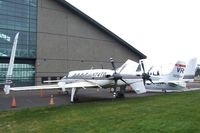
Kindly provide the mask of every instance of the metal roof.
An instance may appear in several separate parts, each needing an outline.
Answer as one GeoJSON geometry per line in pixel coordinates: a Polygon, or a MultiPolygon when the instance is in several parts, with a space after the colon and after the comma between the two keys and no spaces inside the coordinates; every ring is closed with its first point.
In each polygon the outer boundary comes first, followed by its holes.
{"type": "Polygon", "coordinates": [[[136,49],[128,43],[115,34],[99,23],[81,11],[66,1],[64,0],[55,0],[60,3],[65,7],[71,11],[75,14],[79,16],[88,22],[96,27],[100,30],[108,35],[121,44],[122,44],[127,47],[133,52],[137,54],[140,58],[141,59],[145,59],[148,57],[136,49]]]}

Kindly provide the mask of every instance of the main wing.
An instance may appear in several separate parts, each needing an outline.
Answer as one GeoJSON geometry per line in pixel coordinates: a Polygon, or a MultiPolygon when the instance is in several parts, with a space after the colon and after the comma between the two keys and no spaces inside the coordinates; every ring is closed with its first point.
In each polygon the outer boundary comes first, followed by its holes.
{"type": "Polygon", "coordinates": [[[102,88],[102,87],[94,82],[93,82],[89,80],[80,80],[82,81],[77,81],[72,83],[64,84],[64,86],[60,85],[61,87],[62,89],[62,87],[67,88],[82,88],[93,87],[97,87],[102,88]]]}
{"type": "Polygon", "coordinates": [[[10,90],[15,91],[20,91],[33,90],[49,89],[55,89],[62,88],[57,85],[59,84],[54,84],[56,85],[47,85],[33,86],[17,87],[11,87],[10,90]]]}
{"type": "Polygon", "coordinates": [[[60,82],[60,85],[59,83],[57,84],[51,85],[47,85],[33,86],[17,87],[13,87],[9,88],[9,92],[10,90],[15,91],[19,91],[34,90],[49,89],[57,89],[61,88],[65,90],[66,87],[66,89],[69,88],[82,88],[93,87],[97,87],[101,88],[102,87],[98,85],[91,81],[83,80],[85,81],[78,81],[71,83],[66,84],[65,82],[60,82]]]}

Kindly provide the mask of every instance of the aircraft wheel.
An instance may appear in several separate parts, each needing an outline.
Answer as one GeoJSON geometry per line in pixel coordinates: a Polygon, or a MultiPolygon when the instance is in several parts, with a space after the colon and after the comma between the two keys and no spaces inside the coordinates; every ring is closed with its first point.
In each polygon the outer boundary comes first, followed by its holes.
{"type": "Polygon", "coordinates": [[[74,97],[73,101],[74,99],[74,102],[77,102],[79,100],[78,97],[74,97]]]}
{"type": "Polygon", "coordinates": [[[166,89],[162,89],[162,92],[165,93],[167,92],[166,89]]]}
{"type": "Polygon", "coordinates": [[[116,98],[124,98],[124,93],[118,92],[116,98]]]}
{"type": "Polygon", "coordinates": [[[76,97],[74,97],[73,100],[73,102],[70,100],[70,103],[73,103],[77,102],[79,99],[76,97]]]}

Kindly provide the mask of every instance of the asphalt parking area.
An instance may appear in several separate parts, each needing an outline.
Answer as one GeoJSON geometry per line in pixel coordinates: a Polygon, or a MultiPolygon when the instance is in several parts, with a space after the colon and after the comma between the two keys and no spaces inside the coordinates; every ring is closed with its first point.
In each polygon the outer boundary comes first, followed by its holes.
{"type": "MultiPolygon", "coordinates": [[[[42,94],[41,91],[25,91],[11,92],[11,94],[7,95],[6,96],[2,90],[0,93],[0,110],[14,109],[11,107],[13,98],[14,96],[16,100],[16,107],[15,109],[23,108],[27,108],[41,106],[46,106],[50,105],[51,94],[53,97],[54,105],[71,104],[75,104],[70,102],[70,90],[68,94],[64,93],[63,93],[59,90],[43,90],[42,94]]],[[[84,90],[85,89],[80,89],[77,94],[79,100],[76,102],[80,103],[83,102],[87,102],[107,100],[116,100],[113,98],[113,94],[112,94],[109,89],[98,89],[91,88],[84,90]]],[[[154,94],[144,94],[138,95],[133,92],[130,92],[125,94],[125,97],[134,97],[150,95],[156,95],[154,94]]]]}

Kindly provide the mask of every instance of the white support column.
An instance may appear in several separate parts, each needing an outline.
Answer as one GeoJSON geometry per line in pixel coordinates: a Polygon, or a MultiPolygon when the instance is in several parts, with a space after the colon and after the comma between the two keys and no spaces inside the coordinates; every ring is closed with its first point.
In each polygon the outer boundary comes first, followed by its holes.
{"type": "Polygon", "coordinates": [[[74,96],[76,92],[76,88],[72,88],[71,93],[71,100],[69,101],[74,102],[74,96]]]}

